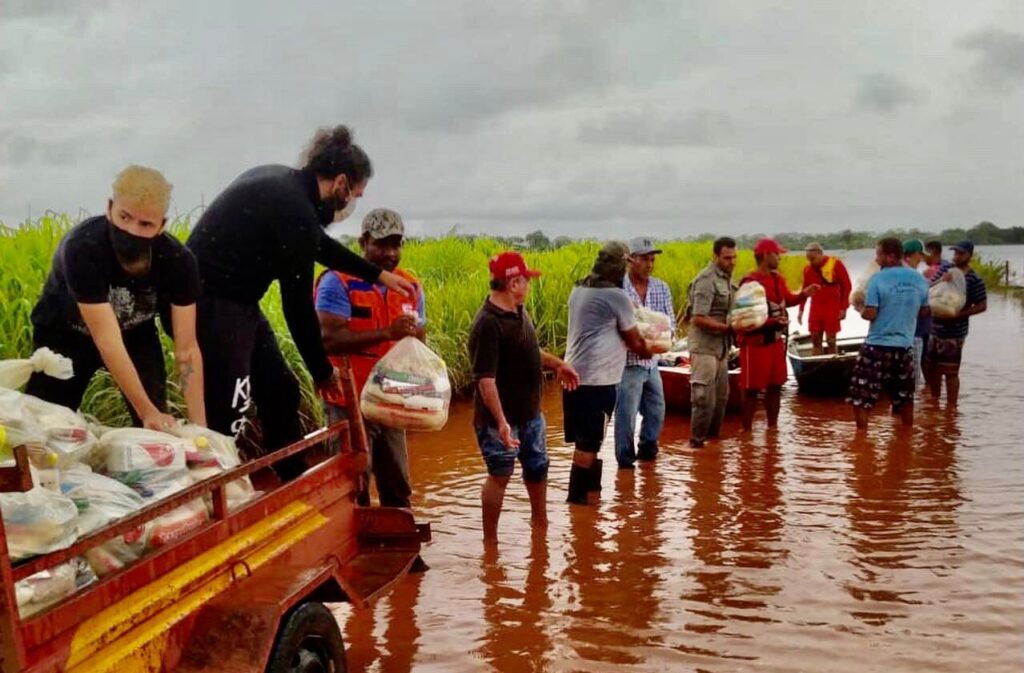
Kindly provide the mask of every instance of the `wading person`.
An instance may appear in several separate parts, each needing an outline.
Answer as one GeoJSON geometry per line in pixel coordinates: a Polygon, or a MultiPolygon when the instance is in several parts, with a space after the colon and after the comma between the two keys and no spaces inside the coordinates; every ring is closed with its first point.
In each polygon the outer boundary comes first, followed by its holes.
{"type": "Polygon", "coordinates": [[[689,305],[691,309],[690,329],[687,337],[690,355],[691,423],[689,444],[694,448],[703,447],[706,440],[718,438],[725,413],[729,393],[728,370],[728,357],[733,332],[727,321],[735,291],[732,278],[737,255],[735,239],[722,237],[713,241],[713,261],[696,276],[690,287],[689,305]]]}
{"type": "Polygon", "coordinates": [[[788,377],[786,361],[786,342],[788,334],[788,320],[787,307],[798,305],[802,299],[814,295],[820,286],[812,284],[795,294],[789,290],[785,280],[778,271],[781,255],[788,251],[772,238],[765,238],[756,244],[754,251],[757,269],[743,278],[740,284],[755,281],[763,286],[769,306],[769,318],[761,328],[738,334],[737,339],[740,348],[741,368],[740,381],[743,392],[742,411],[742,425],[745,430],[751,429],[759,395],[764,395],[768,428],[776,428],[781,402],[781,389],[788,377]]]}
{"type": "MultiPolygon", "coordinates": [[[[633,469],[636,460],[654,460],[658,452],[658,441],[664,421],[665,403],[662,382],[655,358],[642,358],[629,351],[622,378],[617,389],[615,412],[615,452],[619,469],[633,469]],[[638,447],[634,442],[636,417],[638,412],[642,418],[638,447]]],[[[663,251],[656,249],[651,238],[639,237],[628,242],[632,261],[622,286],[632,304],[667,315],[674,328],[675,316],[670,289],[665,282],[652,276],[656,256],[663,251]]]]}
{"type": "MultiPolygon", "coordinates": [[[[817,285],[820,289],[810,301],[808,328],[812,341],[812,353],[820,356],[823,352],[823,341],[827,342],[829,354],[838,354],[837,337],[848,308],[852,286],[848,272],[842,261],[836,257],[825,255],[821,243],[809,243],[805,250],[808,263],[803,272],[803,289],[817,285]]],[[[802,325],[807,294],[801,297],[798,321],[802,325]]]]}
{"type": "MultiPolygon", "coordinates": [[[[352,275],[337,271],[325,271],[318,280],[315,295],[315,303],[324,347],[334,367],[343,368],[342,356],[348,356],[357,395],[361,392],[374,366],[400,339],[409,336],[425,339],[425,309],[421,284],[413,275],[399,268],[404,238],[404,224],[398,212],[386,209],[374,209],[363,218],[359,243],[365,259],[370,263],[402,278],[417,289],[411,298],[390,290],[380,283],[372,284],[352,275]]],[[[369,446],[369,470],[374,478],[381,507],[410,507],[411,492],[405,431],[366,420],[365,429],[369,446]]],[[[331,423],[347,418],[344,394],[338,386],[321,390],[326,418],[331,423]]],[[[357,497],[359,505],[370,505],[369,479],[357,497]]]]}
{"type": "MultiPolygon", "coordinates": [[[[920,382],[922,374],[922,359],[931,329],[932,317],[930,311],[921,313],[917,318],[913,342],[914,366],[914,376],[915,386],[920,382]]],[[[924,246],[919,239],[909,239],[903,242],[903,264],[916,272],[925,257],[924,246]]]]}
{"type": "Polygon", "coordinates": [[[623,243],[614,241],[603,245],[590,274],[573,287],[568,304],[568,327],[566,360],[579,374],[579,388],[563,392],[565,440],[575,445],[568,489],[568,503],[587,504],[591,493],[601,490],[602,461],[597,456],[603,441],[608,423],[614,412],[617,387],[623,376],[627,352],[631,351],[642,358],[650,358],[655,354],[642,337],[636,324],[632,305],[622,287],[630,257],[628,247],[623,243]]]}
{"type": "Polygon", "coordinates": [[[174,352],[181,388],[192,423],[206,425],[203,391],[203,363],[196,337],[196,302],[201,288],[195,258],[179,241],[164,231],[172,187],[158,170],[130,165],[116,177],[105,215],[90,218],[73,227],[60,242],[41,296],[31,315],[35,348],[45,346],[73,360],[74,376],[66,381],[36,373],[30,380],[25,392],[50,402],[77,409],[94,372],[105,367],[124,396],[134,422],[150,429],[167,430],[175,422],[166,409],[166,375],[164,358],[155,322],[157,314],[170,315],[170,324],[162,325],[174,336],[174,352]]]}
{"type": "Polygon", "coordinates": [[[546,526],[546,487],[549,461],[546,446],[546,423],[541,408],[544,369],[553,370],[565,390],[575,390],[580,378],[568,364],[540,349],[532,321],[524,306],[530,287],[530,280],[541,275],[539,271],[529,269],[521,255],[515,252],[503,252],[490,259],[490,294],[475,316],[470,333],[468,347],[475,383],[474,426],[477,440],[488,474],[481,490],[481,498],[484,541],[497,542],[497,528],[507,485],[514,471],[515,461],[519,461],[531,508],[531,523],[536,527],[546,526]]]}
{"type": "Polygon", "coordinates": [[[871,324],[852,374],[847,400],[853,405],[856,424],[859,431],[867,428],[868,412],[879,400],[883,392],[888,393],[894,414],[899,414],[905,427],[913,425],[915,384],[914,380],[913,339],[918,316],[928,313],[928,284],[920,274],[903,263],[903,244],[896,238],[881,239],[876,248],[876,260],[881,270],[869,280],[865,293],[865,305],[860,315],[871,324]]]}
{"type": "MultiPolygon", "coordinates": [[[[317,132],[305,154],[302,170],[279,165],[259,166],[243,173],[212,202],[200,218],[187,243],[197,259],[204,292],[198,304],[197,327],[200,345],[204,352],[207,413],[211,429],[238,436],[253,402],[262,427],[264,451],[276,450],[303,436],[299,415],[300,394],[297,381],[281,353],[274,333],[258,304],[275,280],[279,281],[283,314],[294,343],[318,390],[338,388],[338,375],[325,354],[312,295],[315,262],[413,296],[414,289],[401,277],[380,269],[327,236],[323,227],[351,209],[372,175],[371,162],[363,150],[353,142],[346,126],[317,132]]],[[[303,460],[295,459],[277,466],[282,478],[292,478],[303,470],[303,460]]]]}
{"type": "Polygon", "coordinates": [[[970,266],[975,246],[969,241],[962,241],[951,248],[954,253],[952,261],[943,262],[930,280],[933,284],[945,279],[950,269],[957,268],[962,272],[966,281],[966,304],[956,316],[948,317],[934,316],[923,368],[927,384],[933,397],[937,400],[941,394],[943,379],[946,384],[947,406],[954,409],[958,403],[960,383],[959,374],[964,344],[969,330],[969,318],[987,310],[987,291],[983,280],[970,266]]]}

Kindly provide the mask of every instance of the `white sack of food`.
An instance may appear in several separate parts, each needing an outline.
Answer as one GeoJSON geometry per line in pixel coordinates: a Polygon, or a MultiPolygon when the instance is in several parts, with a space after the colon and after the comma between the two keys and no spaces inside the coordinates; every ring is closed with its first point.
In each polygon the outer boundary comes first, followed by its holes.
{"type": "Polygon", "coordinates": [[[14,561],[67,548],[77,540],[77,507],[72,500],[58,493],[37,486],[26,492],[0,493],[0,504],[9,552],[14,561]]]}
{"type": "Polygon", "coordinates": [[[87,421],[75,411],[14,390],[0,388],[0,424],[8,430],[16,430],[28,449],[29,457],[35,466],[40,468],[59,467],[63,468],[88,459],[96,443],[96,438],[89,430],[87,421]]]}
{"type": "Polygon", "coordinates": [[[365,418],[383,425],[400,429],[431,431],[443,428],[447,420],[451,394],[451,389],[445,362],[418,339],[410,336],[400,341],[376,363],[364,387],[361,396],[361,410],[365,418]]]}
{"type": "MultiPolygon", "coordinates": [[[[196,482],[215,476],[221,472],[239,466],[241,462],[236,444],[233,438],[197,425],[189,424],[180,424],[169,432],[192,443],[186,454],[186,461],[190,475],[196,482]]],[[[229,483],[226,488],[229,511],[232,511],[258,494],[248,476],[229,483]]],[[[206,496],[207,504],[211,505],[212,500],[211,496],[206,496]]]]}
{"type": "Polygon", "coordinates": [[[650,343],[653,348],[664,351],[670,350],[672,344],[673,330],[672,319],[666,314],[641,306],[635,308],[634,314],[641,336],[650,343]]]}
{"type": "Polygon", "coordinates": [[[751,281],[741,285],[735,294],[733,306],[729,314],[729,324],[736,331],[747,331],[759,328],[765,324],[769,315],[768,303],[764,288],[758,281],[751,281]]]}
{"type": "Polygon", "coordinates": [[[97,578],[87,563],[82,558],[75,558],[52,568],[42,571],[16,583],[15,590],[19,613],[22,619],[26,619],[57,603],[80,590],[96,582],[97,578]]]}
{"type": "Polygon", "coordinates": [[[36,350],[29,359],[16,359],[0,361],[0,387],[12,389],[20,389],[28,382],[33,373],[42,373],[64,381],[73,377],[73,365],[71,359],[53,352],[48,348],[44,347],[36,350]]]}
{"type": "Polygon", "coordinates": [[[967,296],[966,278],[961,270],[955,267],[948,271],[949,279],[940,281],[931,287],[929,291],[929,303],[933,316],[940,317],[956,317],[966,304],[967,296]]]}
{"type": "Polygon", "coordinates": [[[859,312],[863,310],[865,303],[867,286],[872,277],[881,270],[876,261],[871,261],[864,270],[858,277],[853,286],[849,300],[851,306],[859,312]]]}
{"type": "Polygon", "coordinates": [[[194,483],[187,470],[186,455],[190,442],[170,434],[141,428],[122,428],[105,432],[100,438],[96,452],[102,455],[104,469],[110,476],[134,489],[145,499],[166,497],[194,483]]]}

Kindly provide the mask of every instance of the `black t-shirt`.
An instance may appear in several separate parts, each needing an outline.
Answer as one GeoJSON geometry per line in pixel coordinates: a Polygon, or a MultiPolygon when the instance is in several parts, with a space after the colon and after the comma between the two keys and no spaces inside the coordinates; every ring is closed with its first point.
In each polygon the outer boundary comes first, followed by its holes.
{"type": "MultiPolygon", "coordinates": [[[[491,377],[495,377],[500,403],[510,425],[521,425],[535,418],[540,412],[543,378],[541,354],[534,327],[528,314],[521,306],[517,312],[505,311],[487,300],[475,316],[469,338],[469,352],[475,381],[491,377]]],[[[496,423],[477,390],[475,397],[474,423],[479,427],[496,423]]]]}
{"type": "Polygon", "coordinates": [[[123,332],[151,324],[160,310],[170,305],[187,306],[196,303],[200,289],[198,270],[195,258],[177,239],[165,232],[153,239],[150,271],[143,277],[131,276],[117,260],[110,239],[111,224],[105,216],[97,216],[86,220],[72,228],[61,241],[54,255],[51,270],[31,317],[35,329],[45,331],[71,330],[84,334],[88,333],[77,304],[110,303],[123,332]]]}
{"type": "Polygon", "coordinates": [[[330,376],[332,370],[322,345],[319,324],[313,304],[314,264],[319,262],[328,268],[352,274],[371,282],[377,281],[381,270],[327,235],[317,212],[323,205],[319,197],[316,178],[310,173],[280,165],[267,165],[251,169],[242,174],[212,202],[199,219],[187,242],[198,261],[204,295],[248,304],[259,302],[275,279],[280,282],[283,313],[296,346],[315,381],[319,382],[330,376]]]}

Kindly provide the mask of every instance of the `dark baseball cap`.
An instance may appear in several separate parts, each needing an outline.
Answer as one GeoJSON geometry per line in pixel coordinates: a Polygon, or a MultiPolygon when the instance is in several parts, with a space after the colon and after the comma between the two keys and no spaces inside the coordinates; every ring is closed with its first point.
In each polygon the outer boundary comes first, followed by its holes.
{"type": "Polygon", "coordinates": [[[965,252],[969,254],[973,254],[974,250],[974,245],[971,241],[963,240],[950,247],[951,250],[965,252]]]}

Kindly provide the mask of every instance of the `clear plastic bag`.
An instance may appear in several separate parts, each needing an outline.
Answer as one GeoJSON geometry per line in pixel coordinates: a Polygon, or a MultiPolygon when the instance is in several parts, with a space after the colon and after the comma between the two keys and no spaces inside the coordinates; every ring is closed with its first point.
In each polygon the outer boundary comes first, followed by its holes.
{"type": "Polygon", "coordinates": [[[361,397],[361,409],[365,418],[389,427],[410,430],[434,431],[443,428],[447,420],[451,394],[451,389],[445,362],[419,340],[413,337],[406,337],[400,341],[380,359],[374,367],[363,389],[361,397]]]}
{"type": "Polygon", "coordinates": [[[634,314],[641,336],[651,344],[656,350],[668,351],[672,346],[673,327],[671,318],[663,313],[641,306],[634,308],[634,314]]]}
{"type": "Polygon", "coordinates": [[[95,453],[102,457],[103,470],[115,479],[129,486],[146,499],[166,497],[193,484],[186,465],[186,456],[190,441],[169,434],[141,428],[122,428],[108,431],[101,436],[95,453]]]}
{"type": "MultiPolygon", "coordinates": [[[[239,466],[241,462],[235,439],[200,426],[182,423],[170,431],[175,436],[190,441],[192,445],[186,453],[186,461],[190,475],[196,482],[215,476],[221,472],[239,466]]],[[[258,495],[249,478],[244,477],[228,484],[226,490],[229,512],[258,495]]],[[[206,497],[207,503],[210,507],[210,498],[206,497]]]]}
{"type": "Polygon", "coordinates": [[[88,428],[88,423],[83,417],[72,410],[11,389],[0,388],[0,425],[4,426],[8,439],[7,445],[11,448],[19,443],[26,445],[33,463],[38,468],[66,467],[78,462],[87,460],[96,443],[95,437],[88,428]]]}
{"type": "Polygon", "coordinates": [[[933,316],[948,318],[957,316],[966,304],[967,296],[966,278],[961,270],[955,267],[949,270],[950,279],[941,281],[932,286],[929,291],[929,303],[933,316]]]}
{"type": "Polygon", "coordinates": [[[36,350],[30,358],[0,361],[0,387],[12,389],[20,389],[25,385],[34,373],[44,373],[49,376],[64,380],[70,379],[73,375],[73,368],[72,361],[68,358],[53,352],[48,348],[44,347],[36,350]]]}
{"type": "Polygon", "coordinates": [[[37,486],[26,492],[10,493],[0,493],[0,507],[6,532],[7,545],[12,559],[17,560],[66,548],[77,540],[77,507],[72,500],[58,493],[37,486]]]}
{"type": "Polygon", "coordinates": [[[854,284],[849,300],[850,305],[859,312],[865,307],[867,285],[873,276],[881,270],[876,261],[871,261],[864,270],[858,277],[854,284]]]}
{"type": "Polygon", "coordinates": [[[85,535],[133,514],[146,505],[145,501],[137,492],[115,479],[94,473],[85,466],[78,466],[73,469],[62,471],[60,480],[61,493],[72,500],[78,509],[78,530],[80,535],[85,535]]]}
{"type": "Polygon", "coordinates": [[[80,558],[75,558],[52,568],[42,571],[16,583],[15,590],[19,613],[23,620],[59,602],[63,599],[96,582],[97,577],[85,560],[80,558]]]}
{"type": "Polygon", "coordinates": [[[741,285],[735,294],[733,306],[729,314],[729,323],[732,328],[738,331],[747,331],[757,329],[765,324],[769,316],[769,306],[764,288],[758,281],[751,281],[741,285]]]}

